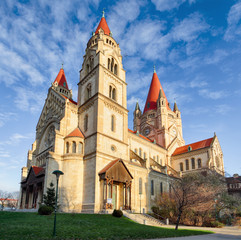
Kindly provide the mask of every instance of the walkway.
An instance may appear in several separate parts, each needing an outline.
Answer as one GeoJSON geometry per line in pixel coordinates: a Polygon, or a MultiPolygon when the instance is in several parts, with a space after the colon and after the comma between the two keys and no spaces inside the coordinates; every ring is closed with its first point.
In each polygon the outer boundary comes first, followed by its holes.
{"type": "MultiPolygon", "coordinates": [[[[214,232],[216,233],[214,234],[203,235],[195,236],[184,237],[174,238],[162,238],[159,240],[168,240],[172,239],[185,240],[219,240],[217,239],[224,240],[237,240],[241,239],[241,228],[235,226],[233,227],[213,228],[205,227],[185,226],[179,226],[179,229],[185,229],[206,230],[214,232]]],[[[175,225],[165,225],[161,222],[151,217],[150,218],[142,214],[134,214],[124,211],[123,210],[124,215],[132,220],[141,224],[169,228],[175,228],[175,225]]],[[[159,239],[154,239],[157,240],[159,239]]]]}

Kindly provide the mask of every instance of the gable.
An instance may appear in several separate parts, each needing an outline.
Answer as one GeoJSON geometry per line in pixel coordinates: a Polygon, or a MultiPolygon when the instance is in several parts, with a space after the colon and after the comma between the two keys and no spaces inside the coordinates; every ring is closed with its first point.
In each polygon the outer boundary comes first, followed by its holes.
{"type": "Polygon", "coordinates": [[[124,163],[121,159],[116,159],[118,160],[115,160],[106,165],[106,167],[102,169],[99,173],[100,177],[100,179],[113,179],[114,181],[121,182],[128,182],[132,180],[133,178],[131,174],[128,169],[124,163]]]}

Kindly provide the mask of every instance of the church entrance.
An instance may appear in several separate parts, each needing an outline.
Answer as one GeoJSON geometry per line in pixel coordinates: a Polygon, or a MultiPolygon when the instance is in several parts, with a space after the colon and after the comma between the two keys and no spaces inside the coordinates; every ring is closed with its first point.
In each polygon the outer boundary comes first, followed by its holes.
{"type": "Polygon", "coordinates": [[[126,209],[130,210],[131,208],[131,183],[133,178],[129,171],[122,160],[118,159],[111,162],[103,169],[99,172],[100,179],[102,192],[101,197],[102,208],[105,209],[126,209]]]}

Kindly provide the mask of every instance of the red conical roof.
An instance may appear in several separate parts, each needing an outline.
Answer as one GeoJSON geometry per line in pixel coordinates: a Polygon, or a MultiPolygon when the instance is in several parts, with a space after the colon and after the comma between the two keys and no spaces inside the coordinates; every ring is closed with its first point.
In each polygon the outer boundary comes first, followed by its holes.
{"type": "Polygon", "coordinates": [[[104,32],[104,34],[109,35],[110,35],[110,30],[106,21],[105,17],[103,16],[101,19],[101,20],[95,32],[95,34],[98,34],[100,28],[102,28],[104,32]]]}
{"type": "Polygon", "coordinates": [[[54,82],[54,83],[57,82],[59,86],[62,86],[69,90],[67,82],[63,68],[61,68],[54,82]]]}
{"type": "Polygon", "coordinates": [[[169,106],[168,107],[168,102],[165,94],[162,87],[157,75],[155,71],[153,74],[152,80],[149,91],[145,106],[143,114],[144,113],[150,110],[157,109],[157,102],[159,95],[161,89],[162,93],[162,94],[166,100],[166,105],[168,110],[171,110],[169,106]]]}
{"type": "Polygon", "coordinates": [[[68,137],[79,137],[84,138],[84,136],[80,129],[78,127],[72,131],[69,135],[66,136],[68,137]]]}

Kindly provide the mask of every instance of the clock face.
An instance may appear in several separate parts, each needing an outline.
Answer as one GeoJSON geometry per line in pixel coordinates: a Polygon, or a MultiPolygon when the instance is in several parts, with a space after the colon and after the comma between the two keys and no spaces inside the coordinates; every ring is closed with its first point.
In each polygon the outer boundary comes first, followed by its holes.
{"type": "Polygon", "coordinates": [[[145,130],[145,135],[148,135],[150,133],[150,129],[148,128],[146,129],[145,130]]]}

